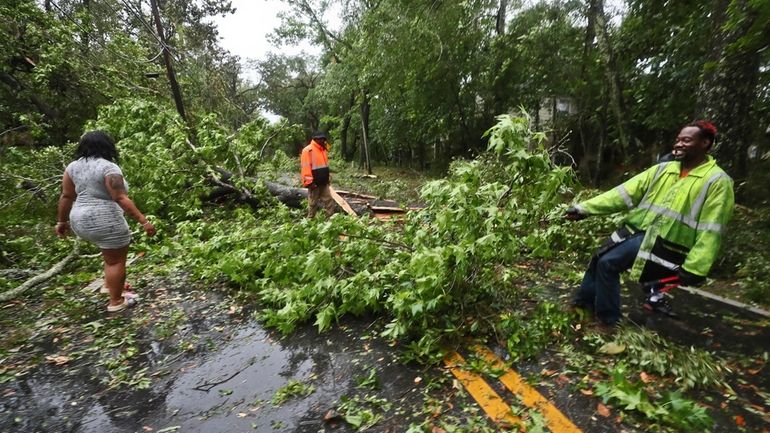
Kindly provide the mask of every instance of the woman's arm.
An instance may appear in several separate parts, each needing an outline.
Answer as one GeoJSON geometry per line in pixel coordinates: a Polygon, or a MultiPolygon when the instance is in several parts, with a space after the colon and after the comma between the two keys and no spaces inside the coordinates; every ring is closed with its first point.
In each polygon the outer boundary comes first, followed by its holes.
{"type": "Polygon", "coordinates": [[[142,225],[149,236],[153,236],[156,231],[154,226],[146,218],[127,195],[124,180],[121,174],[110,174],[105,177],[105,185],[113,200],[128,214],[142,225]]]}
{"type": "Polygon", "coordinates": [[[77,196],[74,183],[67,173],[65,172],[62,179],[62,190],[58,204],[57,221],[55,229],[57,236],[62,237],[66,236],[69,230],[69,214],[73,203],[77,196]]]}

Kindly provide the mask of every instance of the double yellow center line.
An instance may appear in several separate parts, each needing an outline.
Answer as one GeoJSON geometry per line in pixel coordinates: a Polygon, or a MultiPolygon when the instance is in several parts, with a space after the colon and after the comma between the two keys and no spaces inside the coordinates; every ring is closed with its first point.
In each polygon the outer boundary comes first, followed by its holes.
{"type": "MultiPolygon", "coordinates": [[[[519,397],[523,404],[540,412],[546,421],[546,424],[552,433],[583,433],[547,399],[536,390],[525,382],[521,376],[513,370],[506,367],[503,361],[487,348],[482,346],[474,346],[474,351],[482,359],[486,360],[492,368],[503,370],[504,374],[498,378],[508,390],[519,397]]],[[[444,363],[491,419],[502,426],[524,426],[523,420],[514,415],[512,409],[498,393],[479,375],[463,369],[466,364],[465,359],[459,354],[453,351],[447,354],[444,359],[444,363]]]]}

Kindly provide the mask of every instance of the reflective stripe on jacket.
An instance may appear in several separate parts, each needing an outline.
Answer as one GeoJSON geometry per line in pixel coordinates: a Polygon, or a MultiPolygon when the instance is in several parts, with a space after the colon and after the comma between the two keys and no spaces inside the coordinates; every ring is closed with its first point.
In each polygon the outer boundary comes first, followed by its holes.
{"type": "Polygon", "coordinates": [[[733,181],[717,164],[711,156],[707,156],[707,161],[689,172],[687,176],[680,179],[680,161],[666,162],[653,166],[613,189],[575,206],[581,213],[589,215],[600,215],[629,210],[625,223],[646,232],[644,239],[632,269],[632,278],[639,280],[651,262],[674,273],[681,267],[694,274],[704,276],[708,274],[719,250],[723,231],[733,214],[734,204],[733,181]]]}
{"type": "Polygon", "coordinates": [[[324,185],[329,184],[328,151],[314,140],[302,150],[301,157],[301,176],[302,184],[306,187],[313,183],[320,185],[324,185]]]}

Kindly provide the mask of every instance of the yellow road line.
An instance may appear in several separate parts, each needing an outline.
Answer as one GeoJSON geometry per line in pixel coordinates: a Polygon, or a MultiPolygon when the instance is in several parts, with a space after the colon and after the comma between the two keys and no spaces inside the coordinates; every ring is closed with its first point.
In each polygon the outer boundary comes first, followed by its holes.
{"type": "Polygon", "coordinates": [[[477,374],[459,368],[466,364],[464,358],[456,352],[449,352],[444,359],[444,363],[472,396],[486,413],[494,422],[513,426],[517,424],[523,425],[522,420],[512,414],[510,406],[477,374]]]}
{"type": "Polygon", "coordinates": [[[489,362],[494,369],[504,369],[505,373],[499,378],[506,388],[516,395],[520,396],[522,403],[529,407],[537,410],[543,415],[546,420],[546,424],[552,433],[582,433],[582,431],[577,427],[552,404],[549,400],[544,397],[535,389],[526,383],[520,375],[511,369],[506,367],[503,361],[487,348],[482,346],[476,346],[475,350],[481,357],[489,362]]]}

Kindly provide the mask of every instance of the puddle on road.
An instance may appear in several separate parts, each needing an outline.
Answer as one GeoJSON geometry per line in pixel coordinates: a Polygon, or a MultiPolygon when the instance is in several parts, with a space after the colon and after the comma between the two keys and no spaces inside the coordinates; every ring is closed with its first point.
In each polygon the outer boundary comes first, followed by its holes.
{"type": "MultiPolygon", "coordinates": [[[[290,401],[278,408],[273,407],[270,401],[277,390],[291,378],[310,383],[312,375],[325,376],[326,365],[314,363],[305,352],[283,347],[281,343],[273,340],[266,332],[254,325],[240,330],[221,350],[202,359],[180,365],[181,373],[168,387],[168,393],[157,401],[137,405],[137,427],[148,426],[156,430],[178,425],[181,431],[189,432],[230,431],[243,431],[247,430],[268,431],[281,423],[289,426],[292,422],[287,422],[297,414],[307,411],[318,396],[335,401],[337,396],[331,396],[320,386],[313,397],[299,401],[290,401]]],[[[105,416],[105,408],[96,406],[85,416],[83,428],[77,431],[120,431],[120,420],[113,421],[109,416],[105,416]]]]}
{"type": "MultiPolygon", "coordinates": [[[[101,393],[91,384],[77,385],[83,378],[57,376],[51,367],[42,368],[20,383],[13,411],[0,411],[0,415],[23,416],[23,431],[100,432],[136,432],[160,430],[186,432],[317,432],[324,429],[324,414],[338,405],[341,397],[363,394],[367,392],[356,388],[356,379],[366,375],[368,368],[376,366],[381,389],[376,393],[395,403],[398,399],[409,400],[417,407],[423,403],[419,392],[409,392],[419,371],[396,361],[396,352],[381,340],[367,338],[365,324],[354,324],[345,329],[335,329],[320,335],[311,327],[299,331],[282,340],[253,322],[234,330],[231,339],[213,352],[192,357],[174,364],[174,372],[165,379],[156,380],[152,388],[146,391],[126,391],[101,393]],[[290,399],[277,408],[271,402],[277,390],[286,385],[291,379],[315,386],[315,391],[308,396],[290,399]]],[[[0,431],[16,431],[7,419],[0,424],[0,431]]]]}

